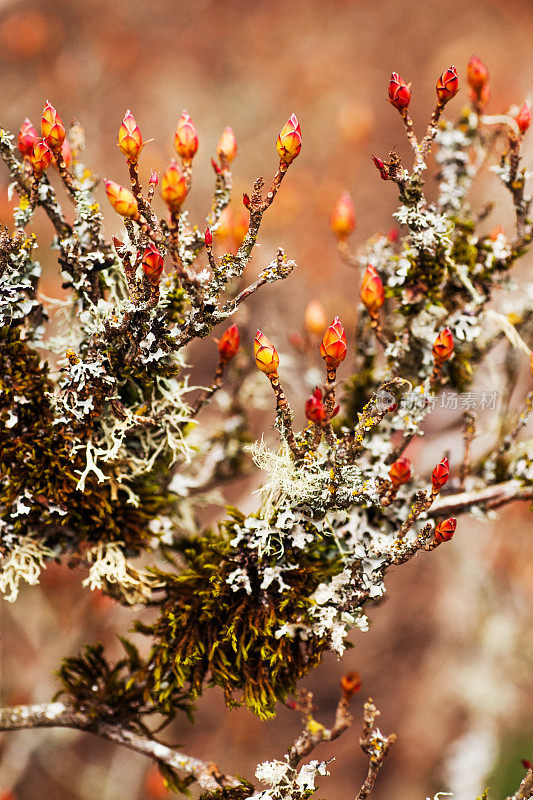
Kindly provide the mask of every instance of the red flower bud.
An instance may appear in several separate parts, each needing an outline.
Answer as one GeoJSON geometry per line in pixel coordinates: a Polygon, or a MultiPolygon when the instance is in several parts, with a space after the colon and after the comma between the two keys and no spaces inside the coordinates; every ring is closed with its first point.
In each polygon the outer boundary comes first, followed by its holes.
{"type": "Polygon", "coordinates": [[[177,153],[183,160],[191,160],[197,152],[198,146],[198,138],[196,129],[189,114],[184,110],[178,122],[174,138],[174,146],[177,153]]]}
{"type": "Polygon", "coordinates": [[[439,102],[443,104],[447,102],[457,94],[459,87],[459,80],[455,66],[451,66],[439,78],[436,85],[436,91],[439,102]]]}
{"type": "Polygon", "coordinates": [[[66,135],[66,131],[61,119],[54,107],[47,102],[44,109],[41,124],[42,136],[52,151],[56,151],[60,150],[66,135]]]}
{"type": "Polygon", "coordinates": [[[402,485],[406,484],[411,478],[412,471],[410,462],[406,457],[401,457],[393,463],[389,471],[389,475],[394,488],[397,489],[402,485]]]}
{"type": "Polygon", "coordinates": [[[220,167],[217,163],[214,158],[211,158],[211,165],[217,175],[221,174],[222,171],[220,167]]]}
{"type": "Polygon", "coordinates": [[[261,371],[268,375],[272,375],[276,373],[279,365],[279,357],[275,348],[267,337],[261,331],[257,330],[254,342],[254,354],[257,368],[261,371]]]}
{"type": "Polygon", "coordinates": [[[489,73],[485,65],[476,55],[472,55],[467,66],[467,80],[470,87],[477,93],[487,85],[489,80],[489,73]]]}
{"type": "Polygon", "coordinates": [[[438,491],[447,483],[449,476],[449,464],[448,460],[445,456],[436,466],[433,471],[431,477],[433,488],[438,491]]]}
{"type": "Polygon", "coordinates": [[[42,175],[47,170],[51,163],[53,154],[51,150],[43,140],[37,140],[34,146],[30,158],[33,169],[36,175],[42,175]]]}
{"type": "Polygon", "coordinates": [[[391,228],[387,234],[387,238],[391,243],[395,243],[399,241],[399,230],[396,228],[391,228]]]}
{"type": "Polygon", "coordinates": [[[251,203],[251,201],[249,196],[247,193],[243,193],[242,199],[243,201],[243,205],[247,208],[249,208],[251,203]]]}
{"type": "Polygon", "coordinates": [[[408,108],[410,102],[411,96],[410,88],[400,76],[397,72],[393,72],[390,79],[388,92],[389,94],[389,102],[401,111],[408,108]]]}
{"type": "Polygon", "coordinates": [[[377,169],[379,170],[381,178],[385,181],[389,179],[389,171],[388,167],[383,160],[373,155],[372,159],[377,169]]]}
{"type": "Polygon", "coordinates": [[[229,164],[235,159],[237,152],[237,143],[232,127],[226,127],[223,132],[219,140],[216,151],[219,158],[220,159],[224,158],[229,164]]]}
{"type": "Polygon", "coordinates": [[[155,285],[159,283],[164,266],[164,258],[153,244],[150,244],[145,250],[142,259],[142,268],[145,275],[152,284],[155,285]]]}
{"type": "Polygon", "coordinates": [[[347,700],[352,697],[361,690],[362,686],[361,678],[358,672],[353,671],[347,673],[341,677],[340,684],[341,689],[344,696],[347,700]]]}
{"type": "Polygon", "coordinates": [[[527,759],[521,759],[521,763],[524,768],[524,769],[528,770],[532,769],[532,762],[527,759]]]}
{"type": "Polygon", "coordinates": [[[131,192],[113,181],[105,180],[105,188],[106,194],[110,203],[116,212],[121,216],[134,218],[138,216],[138,207],[136,199],[131,192]]]}
{"type": "Polygon", "coordinates": [[[361,300],[366,309],[371,313],[376,313],[383,304],[385,299],[383,284],[377,272],[373,266],[368,266],[363,276],[360,293],[361,300]]]}
{"type": "Polygon", "coordinates": [[[143,141],[141,132],[134,117],[128,109],[119,128],[118,139],[118,145],[121,151],[130,163],[135,164],[137,161],[143,146],[143,141]]]}
{"type": "Polygon", "coordinates": [[[316,388],[311,396],[307,400],[305,406],[305,413],[307,420],[308,420],[319,426],[323,424],[327,421],[327,412],[322,400],[322,393],[320,389],[316,388]]]}
{"type": "Polygon", "coordinates": [[[518,113],[514,118],[518,126],[521,133],[524,134],[530,126],[532,116],[531,111],[528,105],[524,102],[518,113]]]}
{"type": "Polygon", "coordinates": [[[435,529],[435,540],[440,543],[445,541],[449,541],[453,536],[455,532],[457,524],[457,520],[454,518],[448,518],[437,525],[435,529]]]}
{"type": "Polygon", "coordinates": [[[322,304],[315,300],[311,300],[306,307],[304,317],[304,322],[305,328],[311,335],[319,336],[327,325],[327,320],[326,313],[322,304]]]}
{"type": "Polygon", "coordinates": [[[213,236],[211,231],[210,228],[206,228],[205,234],[204,235],[204,239],[206,247],[211,247],[213,242],[213,236]]]}
{"type": "Polygon", "coordinates": [[[300,126],[297,117],[293,114],[283,128],[278,136],[276,145],[279,156],[282,163],[291,164],[301,151],[302,141],[300,126]]]}
{"type": "Polygon", "coordinates": [[[18,138],[18,149],[22,155],[31,158],[34,146],[38,140],[38,134],[27,117],[23,123],[19,131],[18,138]]]}
{"type": "Polygon", "coordinates": [[[433,356],[436,362],[442,363],[450,358],[454,350],[454,342],[452,333],[449,327],[447,327],[440,331],[434,343],[432,353],[433,351],[433,356]]]}
{"type": "Polygon", "coordinates": [[[167,169],[163,175],[161,185],[161,196],[171,211],[179,211],[187,195],[187,185],[184,177],[176,161],[172,159],[167,169]]]}
{"type": "Polygon", "coordinates": [[[343,238],[352,233],[356,226],[356,221],[354,205],[349,193],[344,191],[334,207],[330,220],[331,229],[339,238],[343,238]]]}
{"type": "Polygon", "coordinates": [[[220,360],[225,363],[227,363],[235,357],[239,349],[240,340],[238,327],[233,323],[224,333],[218,343],[218,348],[220,360]]]}
{"type": "Polygon", "coordinates": [[[321,356],[324,360],[328,370],[336,370],[345,358],[347,353],[347,343],[345,331],[337,315],[327,329],[319,346],[321,356]]]}
{"type": "MultiPolygon", "coordinates": [[[[66,168],[70,166],[72,162],[72,153],[69,142],[66,137],[61,148],[61,155],[66,168]]],[[[53,154],[52,161],[53,166],[57,167],[57,158],[53,154]]]]}
{"type": "Polygon", "coordinates": [[[158,182],[158,173],[154,170],[152,169],[150,174],[149,185],[155,187],[157,186],[158,182]]]}

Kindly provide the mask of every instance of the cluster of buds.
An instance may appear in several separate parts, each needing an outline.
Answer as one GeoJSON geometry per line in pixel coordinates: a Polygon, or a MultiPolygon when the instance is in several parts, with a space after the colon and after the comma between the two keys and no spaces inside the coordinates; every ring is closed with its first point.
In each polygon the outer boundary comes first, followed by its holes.
{"type": "Polygon", "coordinates": [[[347,351],[347,341],[344,329],[338,316],[336,316],[324,334],[323,338],[319,346],[320,354],[325,362],[328,372],[335,372],[346,357],[347,351]]]}
{"type": "Polygon", "coordinates": [[[301,151],[302,143],[302,139],[300,127],[297,117],[293,114],[279,133],[276,145],[278,153],[280,158],[280,162],[289,166],[301,151]]]}
{"type": "Polygon", "coordinates": [[[454,518],[449,518],[437,524],[434,535],[436,543],[440,544],[446,541],[451,540],[455,532],[457,524],[457,520],[454,518]]]}
{"type": "Polygon", "coordinates": [[[402,113],[408,108],[411,98],[410,83],[408,86],[398,73],[393,72],[390,79],[388,92],[389,98],[389,102],[402,113]]]}
{"type": "Polygon", "coordinates": [[[139,214],[137,201],[131,192],[118,184],[110,180],[105,180],[105,190],[109,201],[114,210],[121,216],[128,218],[137,218],[139,214]]]}
{"type": "Polygon", "coordinates": [[[164,258],[153,244],[150,244],[144,251],[142,259],[142,269],[144,274],[152,286],[159,284],[164,266],[164,258]]]}
{"type": "Polygon", "coordinates": [[[185,161],[191,161],[198,149],[198,137],[196,129],[189,114],[185,111],[183,111],[178,121],[174,137],[174,147],[178,156],[185,161]]]}
{"type": "Polygon", "coordinates": [[[343,239],[350,235],[354,230],[356,226],[356,219],[354,205],[349,193],[344,192],[335,205],[331,215],[330,222],[331,229],[335,235],[339,237],[339,239],[343,239]]]}
{"type": "Polygon", "coordinates": [[[470,97],[476,109],[481,112],[487,104],[490,96],[490,87],[488,70],[484,63],[475,55],[472,55],[467,66],[467,80],[470,87],[470,97]]]}
{"type": "Polygon", "coordinates": [[[131,111],[127,110],[119,130],[118,137],[118,146],[130,164],[136,164],[143,146],[143,141],[141,132],[131,111]]]}
{"type": "Polygon", "coordinates": [[[439,106],[443,106],[458,93],[459,85],[459,80],[455,66],[451,65],[439,78],[436,85],[436,92],[439,106]]]}
{"type": "Polygon", "coordinates": [[[230,362],[238,353],[240,341],[238,326],[233,323],[224,333],[218,342],[219,360],[225,364],[230,362]]]}
{"type": "Polygon", "coordinates": [[[179,212],[186,198],[188,191],[187,182],[176,161],[173,158],[162,177],[161,186],[161,195],[167,206],[172,214],[179,212]]]}
{"type": "Polygon", "coordinates": [[[432,473],[431,479],[433,488],[432,493],[434,495],[438,494],[442,488],[446,485],[449,477],[449,461],[445,456],[435,467],[432,473]]]}

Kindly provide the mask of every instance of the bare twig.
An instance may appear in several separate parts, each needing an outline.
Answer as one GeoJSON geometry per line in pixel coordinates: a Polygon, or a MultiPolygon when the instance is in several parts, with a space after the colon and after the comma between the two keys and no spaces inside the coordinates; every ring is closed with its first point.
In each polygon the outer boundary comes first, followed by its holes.
{"type": "Polygon", "coordinates": [[[313,704],[313,693],[305,691],[300,692],[297,706],[301,711],[306,727],[290,748],[288,756],[289,763],[293,768],[319,744],[326,741],[331,741],[337,738],[351,725],[353,720],[348,710],[349,696],[343,693],[337,707],[333,727],[329,729],[314,720],[312,716],[313,704]]]}
{"type": "Polygon", "coordinates": [[[368,756],[369,763],[367,777],[356,796],[355,800],[365,800],[373,790],[378,774],[384,760],[387,755],[391,745],[395,743],[397,736],[393,733],[386,738],[374,724],[376,717],[380,714],[373,702],[371,697],[364,706],[364,723],[362,733],[360,739],[360,745],[363,751],[368,756]]]}
{"type": "Polygon", "coordinates": [[[522,781],[516,793],[512,796],[508,796],[506,800],[528,800],[533,797],[533,769],[530,768],[527,773],[525,777],[522,781]]]}
{"type": "Polygon", "coordinates": [[[483,506],[488,509],[495,508],[510,502],[521,500],[533,500],[533,489],[524,487],[518,480],[511,480],[493,485],[480,490],[469,491],[441,497],[434,502],[428,514],[432,517],[453,515],[469,511],[472,507],[483,506]]]}

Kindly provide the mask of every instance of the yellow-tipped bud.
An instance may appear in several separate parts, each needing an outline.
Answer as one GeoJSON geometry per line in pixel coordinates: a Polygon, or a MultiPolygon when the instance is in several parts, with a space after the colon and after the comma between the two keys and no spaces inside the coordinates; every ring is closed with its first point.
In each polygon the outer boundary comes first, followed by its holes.
{"type": "Polygon", "coordinates": [[[267,337],[261,331],[257,330],[256,336],[254,342],[254,354],[257,368],[264,373],[268,375],[272,375],[276,373],[279,365],[279,357],[275,348],[267,337]]]}
{"type": "Polygon", "coordinates": [[[161,196],[171,211],[179,211],[187,195],[187,186],[185,178],[178,166],[177,162],[173,159],[163,175],[161,183],[161,196]]]}
{"type": "Polygon", "coordinates": [[[136,199],[131,192],[113,181],[105,180],[105,189],[109,202],[117,213],[123,217],[134,218],[138,217],[138,207],[136,199]]]}

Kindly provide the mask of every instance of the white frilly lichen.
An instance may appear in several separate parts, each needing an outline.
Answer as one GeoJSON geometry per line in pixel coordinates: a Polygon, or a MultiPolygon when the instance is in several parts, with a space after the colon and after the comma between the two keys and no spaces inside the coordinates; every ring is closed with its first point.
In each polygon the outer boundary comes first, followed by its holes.
{"type": "Polygon", "coordinates": [[[29,537],[21,537],[14,548],[8,554],[0,567],[0,591],[8,602],[13,603],[18,597],[20,581],[24,581],[30,585],[38,585],[41,572],[46,566],[45,559],[53,556],[52,551],[40,542],[29,537]]]}

